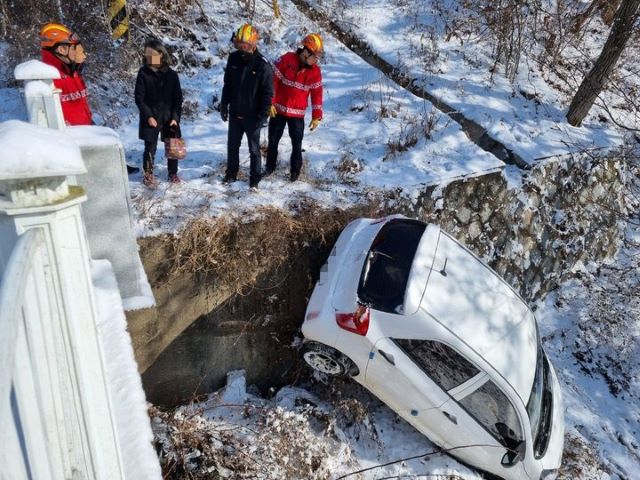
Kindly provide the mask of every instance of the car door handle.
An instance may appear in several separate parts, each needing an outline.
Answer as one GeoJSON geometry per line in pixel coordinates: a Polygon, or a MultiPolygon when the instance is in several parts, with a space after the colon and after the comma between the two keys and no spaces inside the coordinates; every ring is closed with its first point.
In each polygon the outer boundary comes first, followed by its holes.
{"type": "Polygon", "coordinates": [[[442,413],[452,422],[457,425],[457,419],[454,415],[447,413],[449,412],[443,411],[442,413]]]}
{"type": "Polygon", "coordinates": [[[395,365],[395,361],[393,355],[387,353],[382,350],[378,350],[378,351],[383,358],[392,365],[396,366],[395,365]]]}

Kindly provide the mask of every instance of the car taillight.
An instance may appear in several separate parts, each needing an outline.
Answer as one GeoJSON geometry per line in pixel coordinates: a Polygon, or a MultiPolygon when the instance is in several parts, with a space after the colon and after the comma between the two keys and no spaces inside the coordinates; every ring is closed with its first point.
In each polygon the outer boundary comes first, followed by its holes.
{"type": "Polygon", "coordinates": [[[336,323],[342,328],[348,331],[364,336],[366,335],[368,330],[370,317],[370,312],[368,307],[361,305],[360,304],[354,313],[348,313],[336,312],[336,323]]]}

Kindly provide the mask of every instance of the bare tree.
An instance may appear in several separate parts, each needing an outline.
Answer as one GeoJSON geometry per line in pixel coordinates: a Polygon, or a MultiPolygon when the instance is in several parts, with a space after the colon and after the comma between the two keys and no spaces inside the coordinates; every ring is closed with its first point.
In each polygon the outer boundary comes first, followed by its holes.
{"type": "Polygon", "coordinates": [[[272,7],[274,12],[274,16],[277,18],[281,18],[281,14],[278,2],[278,0],[272,0],[272,7]]]}
{"type": "Polygon", "coordinates": [[[616,13],[611,31],[601,53],[589,73],[585,76],[572,101],[567,114],[567,121],[574,126],[580,126],[583,120],[591,108],[595,100],[604,87],[606,81],[613,70],[632,33],[634,25],[638,17],[638,10],[640,6],[640,0],[622,0],[619,8],[616,13]]]}
{"type": "Polygon", "coordinates": [[[617,10],[622,0],[593,0],[584,11],[576,16],[573,25],[573,31],[577,33],[581,30],[585,22],[593,15],[596,10],[600,12],[603,21],[606,25],[611,26],[617,10]]]}

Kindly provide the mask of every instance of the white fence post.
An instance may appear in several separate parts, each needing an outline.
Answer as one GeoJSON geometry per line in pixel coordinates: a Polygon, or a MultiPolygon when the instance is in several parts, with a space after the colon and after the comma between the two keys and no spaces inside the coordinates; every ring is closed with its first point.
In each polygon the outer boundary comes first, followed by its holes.
{"type": "Polygon", "coordinates": [[[53,80],[60,78],[60,74],[57,69],[38,60],[31,60],[16,66],[14,73],[16,80],[25,81],[25,95],[26,105],[30,123],[59,130],[65,129],[65,123],[62,111],[60,99],[60,91],[54,87],[53,80]]]}
{"type": "Polygon", "coordinates": [[[87,479],[119,480],[124,478],[122,463],[97,328],[97,315],[90,272],[88,247],[79,205],[86,200],[82,187],[69,185],[67,176],[86,173],[78,145],[60,132],[15,121],[0,123],[0,144],[4,153],[0,165],[0,308],[0,426],[9,437],[0,444],[0,466],[16,478],[87,479]],[[33,256],[27,268],[19,268],[29,254],[33,256]],[[39,232],[31,240],[24,235],[32,231],[39,232]],[[12,254],[16,243],[20,247],[12,254]]]}

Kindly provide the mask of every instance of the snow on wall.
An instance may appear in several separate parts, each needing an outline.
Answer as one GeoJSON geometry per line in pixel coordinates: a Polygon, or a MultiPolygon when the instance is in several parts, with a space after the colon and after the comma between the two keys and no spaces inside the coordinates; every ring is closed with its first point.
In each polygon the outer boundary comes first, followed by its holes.
{"type": "Polygon", "coordinates": [[[3,158],[0,162],[0,179],[33,178],[38,177],[75,175],[85,173],[86,169],[82,159],[80,149],[76,143],[62,132],[15,120],[10,120],[0,124],[0,149],[3,158]]]}
{"type": "Polygon", "coordinates": [[[107,127],[91,125],[92,126],[68,126],[64,131],[81,147],[94,147],[120,145],[121,143],[119,135],[113,130],[107,127]]]}
{"type": "Polygon", "coordinates": [[[624,197],[624,185],[628,180],[622,160],[615,155],[595,159],[588,155],[577,155],[572,159],[550,159],[537,165],[528,173],[509,167],[501,174],[468,179],[450,184],[442,188],[428,189],[418,202],[413,214],[423,220],[436,223],[462,241],[509,282],[527,300],[538,298],[556,286],[559,280],[571,270],[577,262],[612,258],[618,248],[621,228],[621,214],[625,212],[624,197]]]}
{"type": "Polygon", "coordinates": [[[31,80],[54,79],[60,79],[60,72],[54,67],[39,60],[29,60],[16,66],[14,70],[14,75],[17,80],[31,80]]]}
{"type": "Polygon", "coordinates": [[[96,301],[99,317],[98,329],[104,352],[106,372],[111,400],[126,478],[133,480],[141,479],[150,480],[162,478],[160,466],[152,444],[153,438],[145,395],[135,359],[116,279],[110,264],[107,260],[93,260],[91,264],[92,270],[92,279],[96,295],[96,301]]]}

